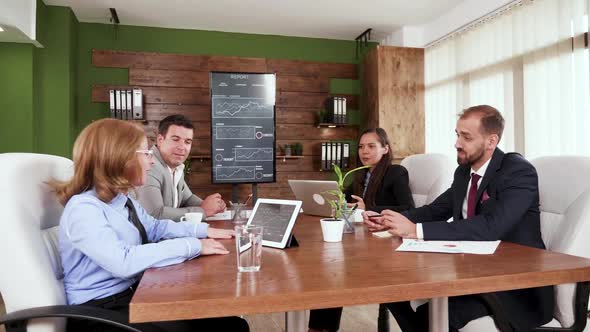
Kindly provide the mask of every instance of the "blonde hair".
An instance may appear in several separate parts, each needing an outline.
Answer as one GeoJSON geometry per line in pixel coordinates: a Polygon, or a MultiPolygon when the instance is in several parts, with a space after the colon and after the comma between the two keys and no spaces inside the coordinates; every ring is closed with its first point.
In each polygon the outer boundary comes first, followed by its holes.
{"type": "Polygon", "coordinates": [[[144,130],[137,125],[129,122],[113,119],[100,119],[85,127],[75,141],[73,150],[74,176],[68,181],[62,182],[53,180],[49,183],[55,190],[60,202],[65,205],[71,197],[94,187],[100,200],[104,202],[109,202],[119,193],[127,192],[133,188],[132,181],[141,176],[141,168],[136,151],[140,146],[145,136],[144,130]]]}

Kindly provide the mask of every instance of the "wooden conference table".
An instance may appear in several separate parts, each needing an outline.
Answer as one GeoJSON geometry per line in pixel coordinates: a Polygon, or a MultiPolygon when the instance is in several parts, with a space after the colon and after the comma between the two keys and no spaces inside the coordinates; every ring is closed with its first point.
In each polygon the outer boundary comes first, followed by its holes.
{"type": "MultiPolygon", "coordinates": [[[[573,256],[531,248],[510,243],[501,243],[494,255],[447,254],[397,252],[393,251],[400,243],[399,239],[373,237],[361,224],[355,225],[355,234],[344,234],[341,243],[323,243],[319,217],[300,215],[293,230],[301,246],[287,249],[263,248],[262,267],[258,273],[237,273],[234,239],[222,241],[231,253],[227,255],[205,256],[181,264],[146,271],[130,305],[130,321],[134,323],[280,312],[287,312],[287,329],[300,331],[307,330],[304,309],[310,309],[391,302],[419,299],[431,299],[431,330],[448,331],[446,297],[462,295],[525,288],[590,280],[590,260],[573,256]]],[[[232,228],[230,221],[210,222],[213,227],[232,228]]]]}

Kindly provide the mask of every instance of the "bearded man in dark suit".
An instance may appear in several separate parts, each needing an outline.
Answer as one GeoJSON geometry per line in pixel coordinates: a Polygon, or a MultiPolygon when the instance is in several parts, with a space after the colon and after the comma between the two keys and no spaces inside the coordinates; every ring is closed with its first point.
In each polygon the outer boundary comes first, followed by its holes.
{"type": "MultiPolygon", "coordinates": [[[[504,126],[504,119],[496,109],[486,104],[467,108],[460,114],[456,127],[457,140],[455,144],[458,164],[451,187],[429,205],[399,213],[388,210],[382,212],[383,217],[369,217],[377,213],[369,211],[364,213],[364,222],[371,231],[389,230],[392,234],[404,238],[431,240],[507,241],[532,247],[546,249],[541,238],[538,181],[536,169],[518,153],[503,153],[497,146],[501,138],[504,126]]],[[[529,330],[552,320],[554,299],[552,286],[544,287],[492,293],[485,295],[486,299],[492,298],[503,310],[511,328],[515,330],[529,330]]],[[[470,321],[491,314],[483,295],[468,295],[449,298],[449,329],[454,332],[463,327],[470,321]]],[[[428,324],[428,304],[418,307],[415,313],[408,302],[400,302],[387,304],[403,331],[426,331],[428,324]]]]}

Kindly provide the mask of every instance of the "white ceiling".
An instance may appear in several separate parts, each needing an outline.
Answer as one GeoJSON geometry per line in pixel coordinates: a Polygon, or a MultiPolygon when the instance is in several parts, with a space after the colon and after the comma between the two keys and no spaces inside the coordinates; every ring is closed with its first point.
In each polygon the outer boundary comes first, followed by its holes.
{"type": "Polygon", "coordinates": [[[251,33],[351,40],[368,28],[374,28],[373,40],[379,40],[402,26],[413,26],[423,24],[435,19],[459,4],[464,0],[43,0],[48,5],[55,5],[71,7],[79,21],[88,22],[109,23],[110,15],[108,7],[116,8],[121,24],[130,25],[251,33]]]}

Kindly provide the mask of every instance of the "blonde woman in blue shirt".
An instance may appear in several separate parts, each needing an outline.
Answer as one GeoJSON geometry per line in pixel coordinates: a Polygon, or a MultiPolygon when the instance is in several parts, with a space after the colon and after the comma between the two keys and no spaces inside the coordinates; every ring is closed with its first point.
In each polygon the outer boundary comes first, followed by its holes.
{"type": "MultiPolygon", "coordinates": [[[[135,187],[143,184],[153,161],[143,129],[132,123],[113,119],[103,119],[94,122],[85,128],[77,138],[73,149],[74,175],[68,182],[52,182],[58,197],[65,206],[59,225],[59,250],[64,271],[64,283],[68,304],[74,305],[81,304],[105,308],[128,314],[129,303],[144,270],[150,268],[177,264],[201,255],[224,254],[229,253],[222,244],[214,239],[230,239],[234,231],[211,228],[207,224],[177,223],[171,220],[158,220],[148,215],[139,203],[127,195],[135,187]]],[[[210,330],[249,331],[247,321],[237,317],[220,318],[156,323],[164,331],[205,331],[210,330]]],[[[112,327],[82,320],[70,320],[67,328],[71,331],[118,331],[112,327]]]]}

